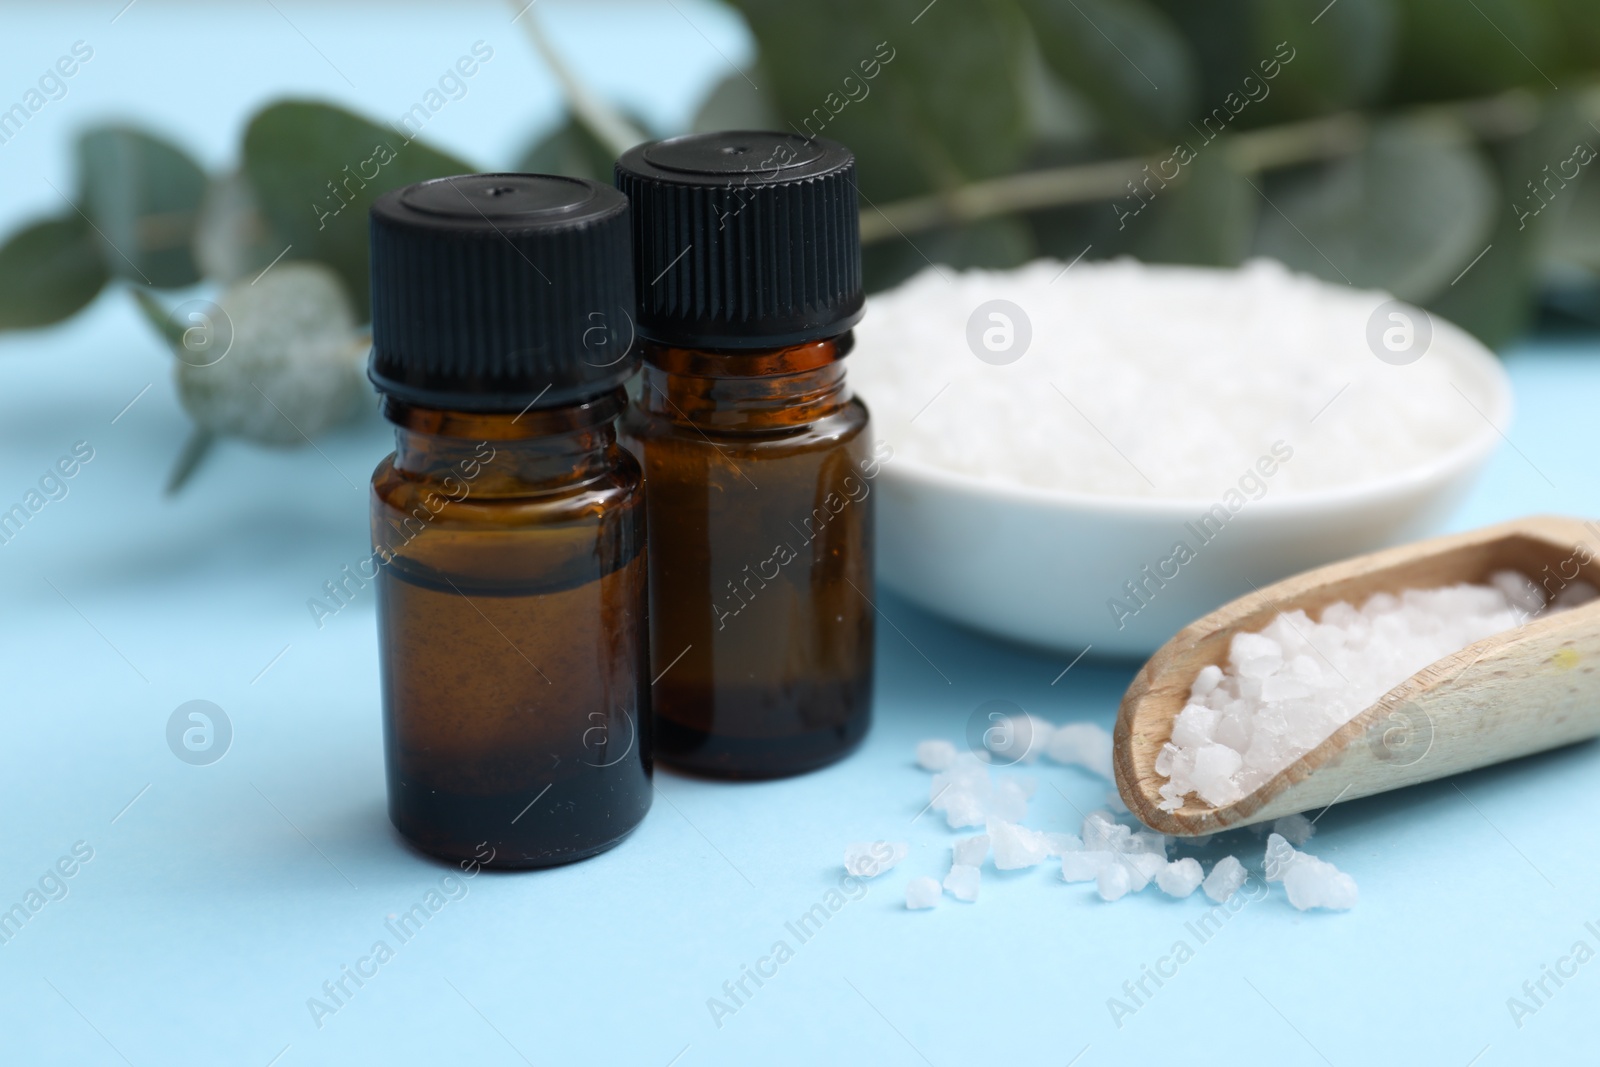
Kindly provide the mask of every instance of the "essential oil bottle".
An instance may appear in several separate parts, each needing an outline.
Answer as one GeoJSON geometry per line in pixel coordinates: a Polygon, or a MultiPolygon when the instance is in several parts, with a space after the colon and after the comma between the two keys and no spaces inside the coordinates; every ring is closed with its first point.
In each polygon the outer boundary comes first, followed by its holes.
{"type": "Polygon", "coordinates": [[[831,763],[851,751],[868,732],[873,671],[873,478],[877,472],[866,407],[848,391],[843,362],[864,307],[853,155],[840,144],[781,133],[731,132],[674,138],[633,148],[616,165],[616,182],[631,202],[640,336],[645,360],[637,398],[624,420],[624,441],[641,458],[646,474],[651,531],[650,586],[656,756],[686,770],[726,778],[765,778],[802,772],[831,763]]]}
{"type": "Polygon", "coordinates": [[[616,189],[572,178],[495,173],[428,181],[382,195],[370,211],[373,345],[370,373],[396,432],[396,451],[374,471],[371,498],[390,819],[410,844],[436,856],[494,867],[542,867],[584,858],[614,846],[642,820],[652,798],[644,507],[640,467],[617,443],[616,422],[626,403],[622,385],[637,369],[628,203],[616,189]]]}

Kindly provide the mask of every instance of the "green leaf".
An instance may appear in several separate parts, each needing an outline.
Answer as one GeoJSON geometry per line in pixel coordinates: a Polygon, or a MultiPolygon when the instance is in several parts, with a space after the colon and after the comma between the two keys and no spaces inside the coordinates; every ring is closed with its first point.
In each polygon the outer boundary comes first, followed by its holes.
{"type": "Polygon", "coordinates": [[[1376,127],[1365,149],[1354,157],[1272,181],[1264,187],[1271,204],[1261,212],[1255,252],[1278,258],[1291,267],[1359,287],[1385,289],[1406,300],[1423,301],[1443,290],[1486,244],[1498,203],[1494,176],[1478,152],[1453,127],[1421,121],[1395,120],[1376,127]]]}
{"type": "Polygon", "coordinates": [[[1397,21],[1391,0],[1231,0],[1154,0],[1181,28],[1201,63],[1199,103],[1192,120],[1213,128],[1251,128],[1356,106],[1378,98],[1392,71],[1397,39],[1397,21]]]}
{"type": "Polygon", "coordinates": [[[1280,75],[1270,83],[1271,94],[1251,118],[1253,125],[1284,121],[1366,105],[1379,99],[1392,74],[1399,41],[1399,20],[1392,0],[1341,0],[1329,6],[1328,0],[1257,0],[1253,21],[1258,55],[1254,57],[1255,74],[1264,73],[1260,61],[1275,53],[1281,42],[1286,45],[1292,58],[1282,64],[1280,75]]]}
{"type": "Polygon", "coordinates": [[[409,138],[405,132],[379,125],[337,107],[310,101],[285,101],[267,107],[250,122],[244,138],[244,168],[268,224],[290,250],[289,259],[318,261],[331,267],[343,281],[362,321],[369,314],[368,245],[368,208],[381,193],[422,180],[473,172],[474,166],[409,138]]]}
{"type": "MultiPolygon", "coordinates": [[[[1493,93],[1516,86],[1533,86],[1542,90],[1554,87],[1547,78],[1558,70],[1560,40],[1549,6],[1524,0],[1396,0],[1401,19],[1400,48],[1391,95],[1400,101],[1440,100],[1493,93]]],[[[1588,19],[1594,20],[1593,5],[1586,5],[1588,19]]]]}
{"type": "Polygon", "coordinates": [[[938,228],[918,233],[907,239],[893,238],[869,247],[864,252],[863,268],[867,290],[873,292],[891,287],[935,264],[947,276],[966,269],[1008,269],[1022,265],[1039,254],[1032,233],[1024,222],[1009,218],[993,218],[973,223],[938,228]]]}
{"type": "Polygon", "coordinates": [[[1183,181],[1160,189],[1158,180],[1147,183],[1155,192],[1149,204],[1137,217],[1127,220],[1127,228],[1133,231],[1133,253],[1145,261],[1200,265],[1235,266],[1247,256],[1261,200],[1259,194],[1234,166],[1225,137],[1210,145],[1182,169],[1183,181]]]}
{"type": "Polygon", "coordinates": [[[1052,70],[1093,104],[1109,142],[1134,149],[1152,148],[1183,127],[1195,108],[1198,74],[1189,45],[1171,20],[1158,9],[1140,0],[1022,0],[1023,9],[1032,23],[1040,53],[1052,70]]]}
{"type": "Polygon", "coordinates": [[[856,151],[861,192],[870,200],[907,196],[1009,172],[1021,161],[1029,142],[1028,116],[1020,75],[1028,43],[1026,22],[1009,0],[959,0],[928,5],[925,0],[885,0],[867,5],[856,0],[820,0],[802,5],[785,0],[736,0],[757,39],[766,80],[759,92],[772,95],[782,128],[841,141],[856,151]]]}
{"type": "Polygon", "coordinates": [[[768,94],[762,94],[756,86],[768,81],[766,73],[758,68],[747,73],[742,71],[729,74],[718,83],[702,103],[691,124],[692,132],[712,132],[724,130],[766,130],[782,127],[768,94]]]}
{"type": "Polygon", "coordinates": [[[597,181],[610,185],[613,179],[614,153],[585,126],[570,115],[549,133],[526,149],[515,164],[517,172],[554,174],[597,181]]]}
{"type": "Polygon", "coordinates": [[[1542,0],[1548,5],[1551,19],[1564,52],[1562,65],[1566,71],[1593,71],[1600,67],[1600,18],[1596,17],[1595,0],[1542,0]]]}
{"type": "MultiPolygon", "coordinates": [[[[1496,226],[1480,247],[1491,246],[1481,259],[1429,304],[1429,308],[1456,322],[1490,345],[1500,345],[1520,334],[1530,323],[1539,278],[1540,258],[1553,233],[1565,224],[1563,206],[1570,210],[1581,191],[1575,184],[1560,182],[1561,162],[1572,158],[1579,143],[1600,148],[1600,139],[1586,121],[1585,108],[1581,96],[1553,96],[1535,129],[1496,154],[1501,186],[1505,191],[1495,210],[1496,226]],[[1528,182],[1538,182],[1539,194],[1530,189],[1528,182]]],[[[1588,168],[1600,167],[1600,159],[1587,164],[1588,168]]]]}
{"type": "Polygon", "coordinates": [[[134,128],[113,126],[92,129],[80,137],[77,144],[81,207],[96,226],[106,265],[114,275],[159,288],[176,288],[196,283],[201,274],[190,249],[207,180],[201,167],[175,145],[134,128]]]}
{"type": "Polygon", "coordinates": [[[0,330],[32,328],[58,322],[74,314],[93,300],[109,277],[94,234],[84,219],[75,211],[64,217],[35,221],[14,234],[0,248],[0,330]]]}

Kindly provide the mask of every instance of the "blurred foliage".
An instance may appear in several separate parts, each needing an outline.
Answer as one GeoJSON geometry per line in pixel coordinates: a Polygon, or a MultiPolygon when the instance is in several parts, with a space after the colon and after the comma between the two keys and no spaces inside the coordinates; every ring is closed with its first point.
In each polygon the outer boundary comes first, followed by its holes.
{"type": "MultiPolygon", "coordinates": [[[[857,153],[868,286],[880,290],[930,265],[1011,267],[1034,257],[1116,257],[1225,266],[1262,254],[1335,282],[1384,288],[1454,319],[1495,345],[1525,329],[1541,294],[1557,293],[1565,313],[1600,318],[1600,181],[1590,173],[1600,133],[1600,14],[1592,0],[1034,0],[730,0],[750,24],[758,55],[712,87],[690,129],[777,128],[842,140],[857,153]]],[[[173,345],[180,393],[198,428],[179,468],[186,471],[216,435],[292,444],[332,424],[351,404],[368,305],[366,213],[375,196],[414,181],[479,169],[397,130],[325,103],[292,100],[272,103],[248,122],[236,168],[210,176],[177,145],[123,124],[85,130],[76,147],[77,185],[71,209],[26,224],[0,244],[0,330],[43,326],[74,315],[110,282],[132,287],[148,319],[173,345]],[[187,328],[152,291],[186,288],[208,282],[239,343],[235,369],[195,368],[181,350],[187,328]],[[326,320],[317,324],[284,311],[300,298],[326,320]]],[[[591,100],[531,141],[513,167],[609,180],[620,129],[648,133],[634,116],[594,112],[591,100]]],[[[545,50],[532,11],[521,22],[545,50]]]]}
{"type": "Polygon", "coordinates": [[[1526,327],[1542,279],[1553,268],[1554,219],[1560,216],[1561,262],[1568,280],[1600,257],[1600,226],[1584,205],[1600,179],[1550,176],[1581,144],[1599,146],[1600,14],[1590,0],[1309,0],[1001,0],[925,7],[925,0],[886,0],[868,13],[842,2],[802,8],[775,0],[735,0],[758,40],[761,92],[738,73],[723,79],[707,102],[725,113],[760,101],[776,113],[778,125],[844,140],[858,155],[869,285],[881,289],[936,261],[959,267],[1014,265],[1036,255],[1099,258],[1131,253],[1147,260],[1224,265],[1265,254],[1334,282],[1380,287],[1438,310],[1499,345],[1526,327]],[[1094,164],[1120,160],[1158,167],[1168,180],[1112,180],[1086,204],[1080,180],[1094,164]],[[1016,172],[1062,183],[1061,202],[1006,209],[1016,172]],[[895,57],[869,82],[859,63],[883,48],[895,57]],[[1312,123],[1349,117],[1339,138],[1313,136],[1312,123]],[[1545,200],[1552,208],[1527,221],[1521,214],[1545,200]],[[1171,163],[1181,145],[1191,159],[1171,163]]]}

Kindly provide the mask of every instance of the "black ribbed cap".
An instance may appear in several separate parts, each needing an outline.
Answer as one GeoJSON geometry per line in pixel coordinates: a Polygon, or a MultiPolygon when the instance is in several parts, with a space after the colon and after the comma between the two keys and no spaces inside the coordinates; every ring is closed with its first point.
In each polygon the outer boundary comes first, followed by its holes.
{"type": "Polygon", "coordinates": [[[864,309],[854,155],[843,145],[823,139],[776,132],[729,131],[680,137],[641,145],[626,152],[616,164],[616,183],[632,204],[639,332],[649,339],[674,346],[737,349],[785,346],[843,334],[860,319],[864,309]]]}
{"type": "Polygon", "coordinates": [[[373,203],[370,219],[373,350],[368,374],[381,392],[418,405],[476,411],[510,411],[567,404],[601,395],[621,385],[639,365],[633,322],[633,277],[627,199],[614,189],[581,179],[530,174],[486,174],[436,179],[388,192],[373,203]]]}

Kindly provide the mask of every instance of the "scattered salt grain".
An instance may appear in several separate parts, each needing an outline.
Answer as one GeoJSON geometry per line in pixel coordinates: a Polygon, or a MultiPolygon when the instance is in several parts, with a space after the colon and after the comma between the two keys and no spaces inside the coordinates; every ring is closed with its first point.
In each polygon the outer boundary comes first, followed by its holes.
{"type": "Polygon", "coordinates": [[[1112,759],[1112,736],[1104,728],[1092,723],[1071,723],[1057,728],[1051,733],[1045,748],[1046,755],[1054,762],[1082,767],[1108,780],[1113,780],[1112,759]]]}
{"type": "Polygon", "coordinates": [[[1121,865],[1128,869],[1130,876],[1130,891],[1140,892],[1169,865],[1164,856],[1146,852],[1136,852],[1120,857],[1121,865]]]}
{"type": "Polygon", "coordinates": [[[1086,882],[1096,880],[1102,868],[1117,861],[1117,854],[1109,851],[1073,851],[1061,855],[1062,880],[1069,882],[1086,882]]]}
{"type": "Polygon", "coordinates": [[[1002,715],[987,728],[983,735],[984,746],[1004,763],[1033,762],[1044,752],[1055,727],[1047,721],[1024,712],[1017,715],[1002,715]]]}
{"type": "Polygon", "coordinates": [[[1290,843],[1296,846],[1303,846],[1314,834],[1314,824],[1302,814],[1297,813],[1277,819],[1272,825],[1272,830],[1283,837],[1290,843]]]}
{"type": "Polygon", "coordinates": [[[1191,857],[1178,860],[1169,864],[1156,875],[1157,886],[1165,893],[1176,898],[1185,898],[1192,894],[1203,880],[1203,870],[1199,861],[1191,857]]]}
{"type": "Polygon", "coordinates": [[[912,878],[906,887],[906,908],[911,909],[924,909],[936,907],[942,895],[942,886],[931,877],[912,878]]]}
{"type": "Polygon", "coordinates": [[[1237,858],[1230,855],[1219,861],[1202,883],[1203,890],[1207,897],[1217,903],[1224,903],[1244,884],[1248,876],[1246,870],[1237,858]]]}
{"type": "Polygon", "coordinates": [[[1258,788],[1413,674],[1477,641],[1520,625],[1532,613],[1556,611],[1596,591],[1577,583],[1560,591],[1567,599],[1546,605],[1543,591],[1515,571],[1492,574],[1488,585],[1467,584],[1373,595],[1359,607],[1342,601],[1324,608],[1316,621],[1301,610],[1278,614],[1260,633],[1235,633],[1230,644],[1226,670],[1210,665],[1196,674],[1187,704],[1175,719],[1171,736],[1155,760],[1164,811],[1177,811],[1192,794],[1213,807],[1234,803],[1258,788]]]}
{"type": "Polygon", "coordinates": [[[1300,910],[1319,907],[1346,911],[1357,903],[1358,891],[1353,878],[1330,863],[1293,848],[1285,838],[1275,833],[1269,837],[1264,862],[1268,882],[1282,881],[1292,906],[1300,910]]]}
{"type": "Polygon", "coordinates": [[[1357,886],[1351,876],[1339,870],[1332,864],[1302,853],[1301,857],[1285,875],[1284,886],[1291,904],[1301,910],[1317,907],[1339,910],[1346,910],[1354,906],[1358,898],[1357,886]]]}
{"type": "Polygon", "coordinates": [[[975,902],[978,897],[980,881],[980,872],[978,866],[958,864],[953,866],[943,881],[943,888],[954,897],[964,901],[975,902]]]}
{"type": "Polygon", "coordinates": [[[1096,878],[1096,885],[1098,893],[1102,899],[1109,902],[1118,900],[1129,892],[1132,887],[1132,881],[1129,870],[1125,865],[1113,862],[1102,866],[1096,878]]]}
{"type": "Polygon", "coordinates": [[[988,810],[989,818],[1012,822],[1020,822],[1026,815],[1028,802],[1033,792],[1029,782],[1015,778],[1007,778],[1000,781],[995,787],[988,810]]]}
{"type": "Polygon", "coordinates": [[[920,742],[916,747],[916,762],[924,770],[936,772],[946,770],[954,763],[956,756],[956,748],[950,741],[933,739],[920,742]]]}
{"type": "Polygon", "coordinates": [[[897,865],[909,853],[909,844],[901,842],[891,843],[882,841],[854,843],[847,845],[844,854],[844,865],[848,874],[858,877],[870,878],[879,876],[897,865]]]}
{"type": "Polygon", "coordinates": [[[946,770],[935,774],[931,780],[929,804],[932,810],[945,813],[948,826],[955,828],[983,825],[987,821],[990,804],[994,797],[994,787],[988,765],[973,753],[965,752],[957,755],[946,770]]]}
{"type": "Polygon", "coordinates": [[[992,845],[995,868],[1002,870],[1019,869],[1037,865],[1047,858],[1049,847],[1044,833],[1001,820],[991,820],[988,825],[988,834],[992,845]]]}
{"type": "Polygon", "coordinates": [[[1045,838],[1047,857],[1060,857],[1072,852],[1082,851],[1083,845],[1081,839],[1071,833],[1053,832],[1045,832],[1045,838]]]}
{"type": "Polygon", "coordinates": [[[1284,837],[1277,833],[1271,833],[1267,839],[1263,863],[1264,876],[1266,881],[1270,883],[1281,882],[1287,871],[1301,855],[1284,837]]]}
{"type": "Polygon", "coordinates": [[[987,857],[990,846],[990,837],[986,834],[979,834],[958,839],[952,846],[953,865],[980,867],[987,857]]]}

